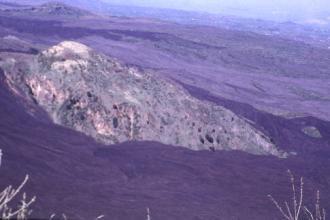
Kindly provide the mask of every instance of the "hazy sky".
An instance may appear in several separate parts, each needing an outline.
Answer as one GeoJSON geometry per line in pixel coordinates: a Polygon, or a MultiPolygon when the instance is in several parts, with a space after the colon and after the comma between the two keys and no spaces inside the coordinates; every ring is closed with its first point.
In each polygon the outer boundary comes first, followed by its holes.
{"type": "Polygon", "coordinates": [[[322,17],[326,15],[330,16],[330,0],[127,0],[123,1],[119,0],[104,0],[112,3],[121,4],[156,7],[169,8],[204,11],[216,13],[218,12],[231,14],[235,13],[239,13],[243,15],[258,17],[267,17],[271,18],[282,17],[310,19],[318,17],[322,14],[322,17]]]}

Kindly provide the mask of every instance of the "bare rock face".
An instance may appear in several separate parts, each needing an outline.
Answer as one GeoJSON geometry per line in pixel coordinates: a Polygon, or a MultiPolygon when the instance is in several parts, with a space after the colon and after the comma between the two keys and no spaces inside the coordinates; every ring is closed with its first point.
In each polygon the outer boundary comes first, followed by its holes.
{"type": "Polygon", "coordinates": [[[302,132],[306,134],[308,136],[315,138],[322,138],[322,136],[320,132],[316,127],[312,126],[308,126],[303,128],[302,127],[302,132]]]}
{"type": "Polygon", "coordinates": [[[225,108],[195,99],[178,85],[155,75],[144,73],[132,68],[125,67],[115,60],[95,52],[87,46],[74,42],[63,42],[58,45],[40,53],[35,59],[28,72],[24,75],[25,83],[28,87],[30,95],[35,101],[47,111],[55,123],[69,127],[87,134],[104,143],[111,144],[134,140],[148,140],[176,146],[182,146],[195,150],[211,149],[216,150],[240,150],[259,155],[273,155],[284,158],[286,154],[278,150],[268,137],[253,127],[246,121],[225,108]]]}

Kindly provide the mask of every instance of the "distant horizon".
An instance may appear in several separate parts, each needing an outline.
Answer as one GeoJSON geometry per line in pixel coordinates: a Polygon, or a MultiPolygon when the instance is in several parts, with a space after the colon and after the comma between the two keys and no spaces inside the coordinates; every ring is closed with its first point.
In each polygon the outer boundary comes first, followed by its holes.
{"type": "Polygon", "coordinates": [[[197,0],[153,0],[155,1],[147,0],[128,0],[124,2],[117,0],[101,0],[104,2],[117,5],[147,7],[171,9],[212,13],[221,14],[227,14],[245,17],[279,21],[289,21],[300,22],[304,21],[319,24],[325,24],[330,23],[330,1],[320,0],[292,0],[288,2],[285,0],[278,0],[275,2],[268,2],[257,0],[235,0],[230,2],[222,0],[207,0],[203,1],[197,0]]]}
{"type": "Polygon", "coordinates": [[[207,0],[203,1],[197,0],[146,0],[127,0],[124,2],[120,0],[76,0],[73,2],[69,0],[15,0],[0,0],[4,2],[14,2],[24,4],[28,3],[35,4],[40,4],[46,2],[63,2],[74,6],[85,5],[93,6],[100,9],[100,3],[106,3],[112,5],[138,7],[148,7],[162,9],[169,9],[208,13],[226,15],[231,15],[246,18],[269,20],[279,22],[291,22],[316,25],[321,26],[330,27],[330,1],[320,0],[292,0],[288,2],[285,0],[278,0],[275,2],[266,2],[258,0],[235,0],[231,1],[219,0],[207,0]]]}

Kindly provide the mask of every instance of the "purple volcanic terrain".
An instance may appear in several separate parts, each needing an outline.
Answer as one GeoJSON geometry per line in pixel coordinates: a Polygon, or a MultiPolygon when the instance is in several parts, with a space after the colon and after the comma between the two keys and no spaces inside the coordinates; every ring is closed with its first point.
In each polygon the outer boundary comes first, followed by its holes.
{"type": "Polygon", "coordinates": [[[9,12],[3,11],[0,15],[1,36],[13,35],[31,43],[36,47],[45,48],[56,44],[64,40],[73,40],[86,44],[99,51],[117,58],[128,64],[155,71],[167,76],[191,85],[206,89],[219,96],[240,102],[247,102],[260,110],[290,118],[300,116],[313,116],[329,121],[330,97],[329,73],[330,69],[330,50],[313,46],[308,44],[279,37],[262,35],[246,32],[199,26],[188,26],[137,18],[100,17],[87,15],[81,18],[63,16],[56,19],[52,16],[39,16],[21,12],[9,12]]]}
{"type": "Polygon", "coordinates": [[[103,145],[80,133],[54,124],[41,108],[16,95],[9,89],[2,68],[0,73],[0,147],[4,153],[1,170],[0,189],[10,184],[18,185],[27,173],[31,177],[25,189],[29,196],[36,195],[37,201],[33,207],[33,218],[46,219],[53,213],[65,214],[71,219],[93,219],[103,213],[110,220],[122,219],[129,220],[146,219],[146,207],[150,208],[152,219],[163,220],[216,220],[243,220],[280,219],[280,214],[266,196],[271,194],[280,201],[291,200],[288,176],[285,172],[289,169],[297,176],[305,176],[305,200],[308,205],[314,204],[315,190],[320,189],[322,206],[330,208],[330,102],[330,82],[329,78],[330,62],[330,51],[299,42],[271,36],[199,26],[186,26],[147,19],[108,17],[87,14],[71,17],[71,13],[57,16],[38,16],[22,10],[1,10],[0,15],[0,62],[10,57],[25,57],[65,40],[72,40],[84,43],[96,50],[117,58],[124,63],[147,71],[151,70],[177,81],[194,97],[220,105],[249,120],[253,126],[265,133],[280,149],[297,154],[284,159],[271,156],[258,156],[238,151],[191,151],[185,148],[169,146],[154,142],[131,142],[115,145],[103,145]],[[310,132],[307,128],[317,129],[317,134],[310,132]]]}
{"type": "Polygon", "coordinates": [[[328,177],[330,152],[329,135],[319,140],[306,137],[299,129],[303,123],[319,126],[323,135],[329,134],[330,124],[313,118],[305,118],[297,120],[288,120],[260,112],[246,105],[220,99],[194,88],[189,88],[192,93],[201,98],[205,98],[239,111],[243,111],[245,116],[259,123],[283,149],[297,151],[298,155],[283,160],[275,157],[255,156],[240,152],[211,151],[195,152],[183,148],[167,146],[153,142],[128,143],[112,146],[104,146],[81,134],[53,124],[42,110],[32,106],[37,118],[26,113],[21,100],[11,94],[6,87],[1,76],[1,118],[0,122],[1,146],[5,155],[1,172],[2,177],[1,188],[11,183],[16,185],[29,173],[31,178],[25,190],[29,195],[37,195],[37,201],[34,207],[33,216],[43,219],[51,213],[65,213],[73,219],[89,219],[104,213],[108,219],[144,219],[146,206],[151,209],[153,218],[162,219],[277,219],[279,215],[265,195],[270,193],[282,200],[288,199],[289,189],[288,179],[285,174],[287,169],[291,169],[295,174],[304,176],[307,202],[312,203],[315,189],[320,189],[322,193],[322,204],[327,208],[330,204],[328,199],[330,178],[328,177]]]}

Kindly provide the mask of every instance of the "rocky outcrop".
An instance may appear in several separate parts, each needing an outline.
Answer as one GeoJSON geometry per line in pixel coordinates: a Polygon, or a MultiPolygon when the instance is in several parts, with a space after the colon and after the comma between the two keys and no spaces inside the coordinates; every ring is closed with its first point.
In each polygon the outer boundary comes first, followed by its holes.
{"type": "Polygon", "coordinates": [[[92,13],[85,10],[73,7],[70,6],[59,2],[48,2],[50,3],[46,3],[37,7],[32,8],[31,10],[40,14],[54,15],[57,16],[71,16],[80,17],[85,16],[92,15],[92,13]]]}
{"type": "Polygon", "coordinates": [[[302,130],[302,132],[306,134],[307,136],[315,138],[322,138],[322,136],[319,130],[317,130],[319,129],[313,126],[306,126],[308,127],[303,127],[302,130]]]}
{"type": "Polygon", "coordinates": [[[55,123],[75,129],[93,137],[99,141],[109,144],[131,141],[148,140],[176,146],[182,146],[195,150],[209,149],[214,150],[240,150],[259,155],[274,155],[280,157],[286,157],[285,153],[279,151],[266,135],[257,130],[246,121],[225,108],[201,101],[191,96],[177,84],[156,75],[143,72],[136,69],[124,66],[114,59],[97,53],[88,47],[79,43],[66,41],[39,54],[30,65],[30,70],[24,73],[24,83],[28,88],[28,92],[35,102],[46,110],[55,123]]]}
{"type": "Polygon", "coordinates": [[[73,7],[70,6],[59,2],[49,2],[44,4],[35,6],[23,6],[19,7],[7,8],[0,9],[0,11],[2,11],[6,13],[10,13],[26,15],[31,16],[45,16],[61,18],[79,18],[87,16],[91,16],[94,15],[90,12],[79,8],[73,7]]]}

